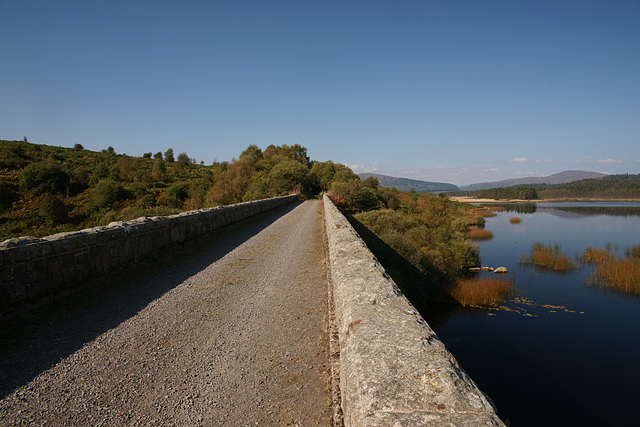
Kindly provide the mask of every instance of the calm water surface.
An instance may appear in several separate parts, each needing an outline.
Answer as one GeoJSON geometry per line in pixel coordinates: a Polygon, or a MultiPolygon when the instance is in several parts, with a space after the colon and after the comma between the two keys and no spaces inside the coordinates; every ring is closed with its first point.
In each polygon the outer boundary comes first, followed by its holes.
{"type": "Polygon", "coordinates": [[[519,265],[519,255],[529,255],[533,242],[560,243],[562,254],[576,256],[589,246],[602,247],[609,246],[622,257],[626,248],[640,243],[640,203],[594,203],[517,206],[518,211],[498,212],[497,217],[487,219],[486,228],[495,234],[492,240],[479,243],[483,265],[493,267],[506,266],[516,286],[516,296],[503,305],[507,309],[495,310],[443,307],[429,307],[424,316],[464,368],[496,404],[499,416],[504,420],[509,419],[512,426],[571,426],[638,425],[640,416],[640,299],[590,287],[586,282],[593,269],[587,265],[567,275],[539,270],[532,266],[519,265]],[[521,217],[521,224],[510,224],[509,219],[515,216],[521,217]]]}

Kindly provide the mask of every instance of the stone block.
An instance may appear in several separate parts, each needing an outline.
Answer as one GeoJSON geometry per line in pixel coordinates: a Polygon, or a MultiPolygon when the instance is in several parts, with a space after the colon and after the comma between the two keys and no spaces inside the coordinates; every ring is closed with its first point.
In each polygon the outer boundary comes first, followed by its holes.
{"type": "Polygon", "coordinates": [[[351,426],[424,425],[503,425],[497,416],[491,402],[478,388],[385,271],[345,218],[325,195],[325,226],[328,242],[329,261],[340,347],[341,391],[345,425],[351,426]]]}

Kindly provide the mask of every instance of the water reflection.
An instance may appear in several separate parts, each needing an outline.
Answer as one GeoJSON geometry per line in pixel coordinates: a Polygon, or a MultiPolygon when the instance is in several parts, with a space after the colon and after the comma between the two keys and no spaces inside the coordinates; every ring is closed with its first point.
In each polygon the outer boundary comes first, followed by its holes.
{"type": "Polygon", "coordinates": [[[518,257],[529,254],[535,242],[562,244],[562,253],[576,261],[587,247],[609,247],[621,256],[624,250],[640,243],[640,203],[614,205],[608,203],[542,204],[501,204],[496,217],[487,219],[487,227],[494,232],[494,240],[478,242],[483,265],[506,266],[516,286],[516,295],[501,305],[488,309],[428,304],[423,310],[424,317],[474,380],[496,403],[499,416],[519,426],[548,425],[551,419],[555,425],[618,425],[635,424],[640,416],[640,408],[633,399],[640,381],[640,370],[637,366],[640,352],[640,299],[589,285],[589,279],[597,266],[582,264],[571,272],[559,274],[519,263],[518,257]],[[523,214],[522,224],[510,224],[511,211],[523,214]]]}

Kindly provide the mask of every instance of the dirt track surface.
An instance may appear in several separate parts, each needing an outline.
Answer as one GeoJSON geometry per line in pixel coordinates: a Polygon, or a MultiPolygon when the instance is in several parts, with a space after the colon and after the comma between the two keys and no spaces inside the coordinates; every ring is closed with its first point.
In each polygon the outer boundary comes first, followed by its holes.
{"type": "Polygon", "coordinates": [[[0,326],[0,425],[212,425],[247,426],[299,425],[303,426],[330,425],[330,404],[327,323],[327,288],[324,264],[321,202],[310,201],[272,213],[220,232],[194,249],[138,267],[138,273],[124,272],[109,280],[119,282],[108,291],[95,292],[89,297],[71,299],[29,319],[0,326]]]}

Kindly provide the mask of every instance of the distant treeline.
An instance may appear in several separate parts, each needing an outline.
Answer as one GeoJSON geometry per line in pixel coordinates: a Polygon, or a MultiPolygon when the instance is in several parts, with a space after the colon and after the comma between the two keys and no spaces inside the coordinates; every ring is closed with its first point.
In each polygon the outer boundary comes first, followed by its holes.
{"type": "Polygon", "coordinates": [[[549,199],[584,198],[619,199],[640,199],[640,175],[623,174],[621,175],[612,175],[600,178],[588,179],[553,185],[541,184],[485,189],[477,191],[461,191],[449,193],[456,196],[468,196],[480,198],[503,199],[521,199],[526,200],[549,199]]]}
{"type": "Polygon", "coordinates": [[[622,199],[640,199],[640,175],[636,174],[624,174],[620,175],[612,175],[600,178],[576,181],[568,183],[553,185],[542,185],[536,186],[539,197],[544,199],[551,198],[585,198],[622,199]]]}

